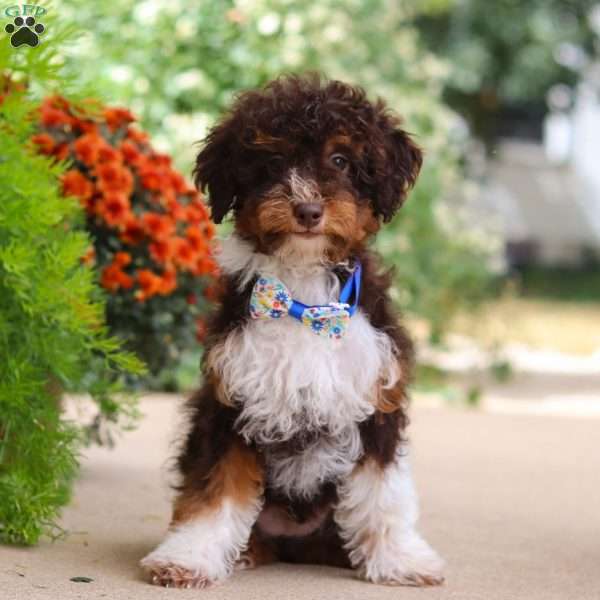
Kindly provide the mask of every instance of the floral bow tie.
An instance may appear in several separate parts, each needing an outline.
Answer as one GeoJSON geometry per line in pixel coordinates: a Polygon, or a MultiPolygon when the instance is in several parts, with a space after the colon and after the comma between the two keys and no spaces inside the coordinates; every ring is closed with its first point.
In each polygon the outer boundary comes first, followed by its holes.
{"type": "Polygon", "coordinates": [[[250,317],[257,319],[276,319],[290,316],[298,320],[318,335],[334,339],[339,339],[346,333],[351,317],[357,309],[361,282],[361,264],[357,261],[353,272],[342,289],[338,302],[332,302],[326,305],[306,305],[293,299],[287,287],[278,279],[272,276],[261,275],[254,286],[250,301],[250,317]],[[351,306],[348,302],[351,296],[355,297],[351,306]]]}

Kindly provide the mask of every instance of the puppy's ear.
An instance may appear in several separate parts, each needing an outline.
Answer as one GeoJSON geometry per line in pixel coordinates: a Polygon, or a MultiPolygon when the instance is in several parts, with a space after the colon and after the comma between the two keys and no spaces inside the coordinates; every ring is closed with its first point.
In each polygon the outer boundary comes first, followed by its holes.
{"type": "Polygon", "coordinates": [[[237,188],[234,167],[235,138],[233,121],[228,119],[213,128],[205,139],[203,148],[198,155],[193,173],[195,183],[197,188],[208,192],[212,219],[216,224],[221,223],[226,214],[233,208],[236,201],[237,188]]]}
{"type": "Polygon", "coordinates": [[[376,215],[383,217],[384,222],[388,222],[402,205],[410,189],[414,186],[422,164],[422,151],[405,131],[395,128],[385,135],[383,146],[377,154],[375,192],[373,202],[376,215]]]}

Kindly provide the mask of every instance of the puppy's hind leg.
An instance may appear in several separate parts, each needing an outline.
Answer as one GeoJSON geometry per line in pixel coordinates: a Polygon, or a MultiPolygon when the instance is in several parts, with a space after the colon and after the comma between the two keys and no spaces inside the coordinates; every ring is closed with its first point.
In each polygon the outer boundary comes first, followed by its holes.
{"type": "Polygon", "coordinates": [[[185,482],[183,490],[175,502],[173,517],[168,534],[158,547],[141,561],[141,566],[148,572],[153,583],[167,587],[202,588],[222,581],[230,575],[236,562],[247,545],[252,527],[255,522],[262,505],[263,474],[254,451],[244,445],[240,440],[236,440],[211,470],[206,478],[194,483],[189,476],[185,482]]]}
{"type": "Polygon", "coordinates": [[[335,519],[338,525],[352,564],[364,579],[380,584],[422,586],[443,583],[443,561],[415,529],[418,516],[417,499],[406,456],[397,451],[395,460],[382,468],[373,458],[359,464],[338,490],[339,500],[335,513],[335,519]]]}
{"type": "Polygon", "coordinates": [[[277,558],[274,544],[264,539],[254,530],[250,536],[249,542],[246,550],[242,552],[235,565],[235,570],[242,570],[253,569],[257,567],[275,562],[277,558]]]}

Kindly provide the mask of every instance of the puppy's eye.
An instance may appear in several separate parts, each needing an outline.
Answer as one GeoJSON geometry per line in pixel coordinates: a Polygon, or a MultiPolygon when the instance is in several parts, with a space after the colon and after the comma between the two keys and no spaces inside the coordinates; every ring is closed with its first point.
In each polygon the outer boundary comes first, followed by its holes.
{"type": "Polygon", "coordinates": [[[349,162],[347,158],[342,154],[336,153],[331,156],[330,159],[331,163],[337,168],[345,172],[349,166],[349,162]]]}

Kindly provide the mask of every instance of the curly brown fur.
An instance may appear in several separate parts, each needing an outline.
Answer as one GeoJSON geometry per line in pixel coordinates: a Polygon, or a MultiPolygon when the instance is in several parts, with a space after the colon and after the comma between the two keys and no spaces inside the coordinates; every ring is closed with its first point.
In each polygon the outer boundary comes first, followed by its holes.
{"type": "MultiPolygon", "coordinates": [[[[335,81],[323,81],[317,76],[302,77],[288,76],[274,81],[261,90],[249,91],[239,96],[227,115],[207,136],[204,148],[198,155],[195,171],[196,184],[209,192],[213,218],[219,224],[231,208],[238,214],[249,204],[259,204],[265,191],[281,179],[282,173],[295,164],[302,165],[319,181],[328,182],[325,193],[351,190],[358,200],[369,203],[375,215],[389,221],[404,200],[409,189],[414,185],[422,163],[421,151],[406,132],[400,128],[401,121],[387,109],[383,101],[370,102],[362,88],[335,81]],[[327,161],[335,149],[342,150],[350,161],[348,173],[340,173],[327,161]]],[[[256,214],[255,206],[250,212],[256,214]]]]}
{"type": "MultiPolygon", "coordinates": [[[[312,76],[286,76],[260,89],[242,94],[208,136],[196,162],[196,184],[209,192],[213,218],[219,224],[230,211],[234,218],[233,255],[224,264],[220,285],[222,299],[210,322],[203,363],[204,387],[189,401],[191,427],[178,463],[182,481],[175,504],[171,536],[143,562],[159,583],[216,582],[232,570],[280,560],[356,567],[371,581],[391,583],[440,580],[435,555],[406,522],[397,544],[410,532],[412,547],[380,549],[391,541],[397,517],[386,525],[386,493],[378,500],[374,491],[391,484],[402,505],[413,502],[410,480],[405,482],[403,436],[407,423],[407,392],[413,365],[413,347],[388,297],[392,278],[369,247],[370,240],[403,203],[421,168],[421,152],[382,101],[370,102],[361,88],[312,76]],[[265,409],[245,410],[256,387],[247,388],[247,395],[232,394],[224,365],[234,366],[241,379],[257,365],[281,388],[277,365],[254,360],[262,351],[260,326],[249,317],[250,296],[260,271],[252,271],[254,263],[287,275],[298,293],[324,295],[333,276],[341,287],[349,276],[348,266],[359,260],[363,275],[357,320],[364,319],[358,343],[370,344],[381,360],[372,372],[368,390],[358,399],[366,413],[337,431],[335,422],[319,421],[319,426],[289,429],[291,419],[303,419],[302,405],[284,421],[278,438],[264,438],[249,426],[265,409]],[[194,551],[193,531],[209,537],[213,526],[222,532],[220,539],[237,539],[222,550],[201,547],[194,551]],[[359,502],[373,502],[373,520],[363,523],[369,512],[347,508],[359,502]],[[351,487],[366,477],[375,494],[361,499],[364,489],[351,487]],[[181,563],[197,552],[196,562],[184,569],[171,558],[183,552],[181,563]],[[400,569],[393,566],[394,555],[405,552],[409,559],[400,569]],[[361,452],[347,466],[345,453],[358,444],[361,452]],[[298,481],[308,481],[310,491],[300,488],[290,474],[295,468],[298,481]],[[319,469],[319,456],[330,467],[319,469]]],[[[303,324],[282,322],[269,344],[317,343],[298,335],[303,324]]],[[[323,347],[315,345],[314,350],[333,360],[323,347]]],[[[366,369],[372,357],[363,356],[366,369]]],[[[281,354],[290,349],[281,344],[281,354]]]]}

